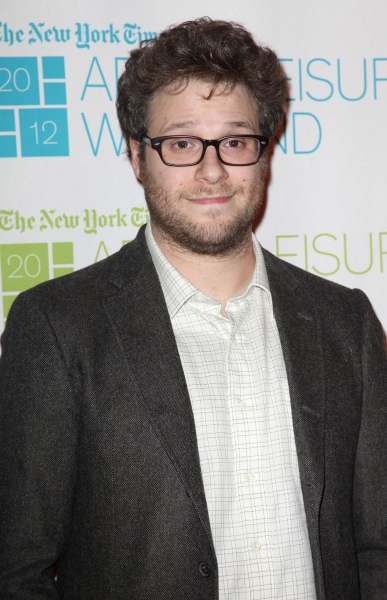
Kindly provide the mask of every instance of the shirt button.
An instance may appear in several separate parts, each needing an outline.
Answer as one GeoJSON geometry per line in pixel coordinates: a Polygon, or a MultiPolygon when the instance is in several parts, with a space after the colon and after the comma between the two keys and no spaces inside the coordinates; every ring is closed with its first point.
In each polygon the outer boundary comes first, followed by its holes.
{"type": "Polygon", "coordinates": [[[206,578],[207,578],[210,576],[211,572],[210,568],[206,563],[202,562],[199,565],[199,571],[202,576],[206,578]]]}
{"type": "Polygon", "coordinates": [[[254,482],[255,478],[253,473],[249,472],[245,475],[245,478],[246,482],[250,483],[254,482]]]}
{"type": "Polygon", "coordinates": [[[237,401],[239,407],[241,408],[245,408],[247,405],[245,401],[243,399],[239,398],[237,401]]]}
{"type": "Polygon", "coordinates": [[[262,545],[261,542],[257,541],[255,541],[252,545],[253,550],[257,552],[261,549],[262,545]]]}

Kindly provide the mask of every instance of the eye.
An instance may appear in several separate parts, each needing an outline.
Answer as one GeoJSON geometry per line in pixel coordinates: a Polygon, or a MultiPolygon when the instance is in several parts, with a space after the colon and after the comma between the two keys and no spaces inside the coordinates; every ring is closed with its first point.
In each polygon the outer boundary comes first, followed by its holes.
{"type": "Polygon", "coordinates": [[[194,147],[194,144],[190,141],[186,139],[178,139],[180,140],[175,140],[172,145],[172,148],[178,150],[186,150],[194,147]]]}
{"type": "Polygon", "coordinates": [[[225,146],[232,149],[242,149],[245,144],[244,140],[240,138],[229,138],[229,139],[225,141],[225,146]]]}

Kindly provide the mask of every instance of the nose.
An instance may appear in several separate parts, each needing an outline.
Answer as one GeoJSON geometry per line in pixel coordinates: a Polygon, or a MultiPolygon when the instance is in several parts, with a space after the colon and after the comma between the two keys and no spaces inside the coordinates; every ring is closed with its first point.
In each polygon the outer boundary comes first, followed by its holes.
{"type": "Polygon", "coordinates": [[[228,178],[228,173],[226,169],[226,165],[223,165],[219,160],[214,146],[208,146],[202,161],[196,167],[195,179],[199,181],[203,181],[207,183],[217,183],[228,178]]]}

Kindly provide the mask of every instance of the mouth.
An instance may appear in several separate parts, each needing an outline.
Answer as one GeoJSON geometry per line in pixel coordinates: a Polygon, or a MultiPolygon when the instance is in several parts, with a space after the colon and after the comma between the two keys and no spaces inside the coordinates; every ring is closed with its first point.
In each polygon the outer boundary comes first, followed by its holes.
{"type": "Polygon", "coordinates": [[[229,196],[212,196],[208,197],[192,198],[188,198],[189,201],[195,204],[202,205],[220,204],[224,204],[230,201],[233,196],[231,195],[229,196]]]}

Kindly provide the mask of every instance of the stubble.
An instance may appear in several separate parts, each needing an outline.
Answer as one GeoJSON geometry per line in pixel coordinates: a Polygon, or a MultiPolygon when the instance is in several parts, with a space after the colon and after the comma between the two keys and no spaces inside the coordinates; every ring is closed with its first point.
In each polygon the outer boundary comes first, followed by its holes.
{"type": "Polygon", "coordinates": [[[178,192],[173,189],[164,189],[148,169],[145,160],[141,165],[141,178],[152,223],[163,241],[181,251],[186,251],[196,254],[211,256],[236,256],[243,252],[246,246],[251,243],[251,233],[252,223],[262,204],[264,193],[267,168],[266,157],[262,157],[259,172],[256,179],[249,182],[246,187],[229,185],[224,183],[213,187],[199,186],[188,188],[178,192]],[[206,222],[196,222],[182,210],[182,205],[190,198],[206,197],[229,196],[239,197],[239,208],[231,218],[222,218],[221,209],[216,205],[209,206],[205,212],[206,222]]]}

